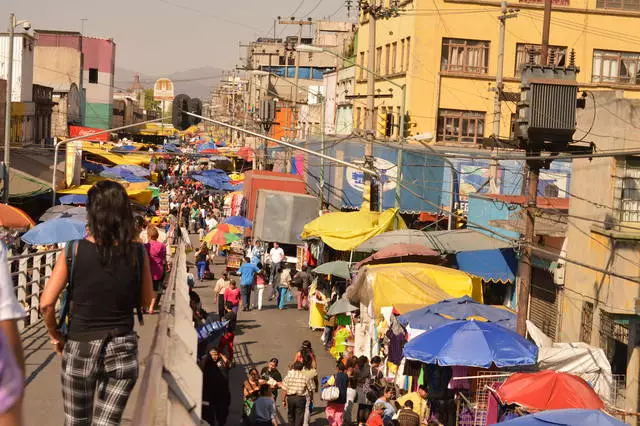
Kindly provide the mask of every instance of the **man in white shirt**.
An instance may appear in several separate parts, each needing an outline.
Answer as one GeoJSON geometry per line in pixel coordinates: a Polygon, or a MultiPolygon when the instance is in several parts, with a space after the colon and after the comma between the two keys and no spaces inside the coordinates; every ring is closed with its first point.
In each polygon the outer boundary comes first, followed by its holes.
{"type": "Polygon", "coordinates": [[[271,266],[269,278],[269,285],[273,285],[275,278],[279,273],[281,269],[281,264],[285,257],[283,249],[279,247],[279,243],[275,242],[274,241],[273,246],[269,252],[269,258],[271,262],[271,266]]]}

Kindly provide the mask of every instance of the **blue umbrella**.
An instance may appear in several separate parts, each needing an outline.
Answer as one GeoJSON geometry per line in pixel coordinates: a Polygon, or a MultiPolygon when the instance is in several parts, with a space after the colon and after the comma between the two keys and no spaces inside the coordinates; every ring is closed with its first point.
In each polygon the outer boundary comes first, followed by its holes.
{"type": "Polygon", "coordinates": [[[625,426],[625,423],[606,414],[599,410],[577,409],[561,409],[559,410],[550,410],[532,414],[499,423],[500,425],[511,426],[551,426],[555,425],[570,426],[581,426],[585,425],[592,426],[625,426]]]}
{"type": "Polygon", "coordinates": [[[246,218],[242,216],[230,216],[223,220],[223,223],[229,224],[235,226],[246,228],[252,228],[252,222],[246,218]]]}
{"type": "Polygon", "coordinates": [[[455,320],[462,320],[476,316],[484,318],[490,322],[494,322],[510,329],[515,330],[516,315],[509,311],[480,303],[475,301],[466,295],[460,298],[448,299],[439,302],[407,313],[397,319],[404,325],[408,325],[413,328],[425,330],[429,330],[449,321],[449,319],[442,316],[448,316],[455,320]]]}
{"type": "Polygon", "coordinates": [[[129,164],[122,165],[117,165],[108,169],[116,172],[122,170],[123,172],[127,172],[136,176],[141,177],[150,176],[150,172],[148,169],[141,166],[129,164]]]}
{"type": "Polygon", "coordinates": [[[71,194],[69,195],[65,195],[59,198],[60,205],[61,204],[66,205],[83,204],[83,205],[87,203],[88,197],[86,194],[71,194]]]}
{"type": "Polygon", "coordinates": [[[453,321],[416,337],[405,345],[403,352],[406,358],[430,364],[437,364],[441,366],[472,366],[488,368],[494,364],[499,367],[530,365],[535,365],[537,361],[538,347],[515,332],[493,323],[474,321],[453,321]]]}
{"type": "Polygon", "coordinates": [[[119,179],[124,180],[128,182],[134,183],[141,182],[149,182],[145,179],[143,177],[137,176],[130,172],[122,169],[118,169],[114,168],[110,168],[105,170],[100,173],[100,177],[101,176],[113,179],[119,179]]]}
{"type": "Polygon", "coordinates": [[[216,145],[214,143],[210,142],[207,142],[202,144],[197,147],[197,152],[200,152],[206,150],[217,149],[216,145]]]}
{"type": "Polygon", "coordinates": [[[79,220],[68,218],[57,218],[39,224],[27,232],[21,237],[24,242],[33,245],[43,245],[61,243],[84,238],[86,223],[79,220]]]}

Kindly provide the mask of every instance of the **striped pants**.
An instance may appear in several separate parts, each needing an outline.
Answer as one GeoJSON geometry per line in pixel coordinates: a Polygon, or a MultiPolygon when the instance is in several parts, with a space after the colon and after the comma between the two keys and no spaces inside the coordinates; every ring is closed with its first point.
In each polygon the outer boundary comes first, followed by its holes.
{"type": "Polygon", "coordinates": [[[138,351],[137,336],[133,333],[126,335],[82,342],[70,340],[66,342],[62,357],[62,389],[64,404],[65,426],[112,426],[119,425],[128,399],[138,377],[138,351]]]}

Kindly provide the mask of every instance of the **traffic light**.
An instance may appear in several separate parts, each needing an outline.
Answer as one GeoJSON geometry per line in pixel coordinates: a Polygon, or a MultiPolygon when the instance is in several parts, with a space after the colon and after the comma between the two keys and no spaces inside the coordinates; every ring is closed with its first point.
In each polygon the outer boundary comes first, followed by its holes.
{"type": "Polygon", "coordinates": [[[185,130],[191,126],[200,123],[201,119],[196,117],[190,116],[184,112],[188,112],[199,115],[202,115],[202,103],[200,99],[196,98],[191,98],[187,95],[183,94],[179,94],[174,98],[172,110],[172,123],[174,127],[179,130],[185,130]]]}
{"type": "Polygon", "coordinates": [[[393,134],[394,122],[394,117],[393,113],[388,113],[386,114],[385,127],[385,136],[390,138],[393,134]]]}
{"type": "Polygon", "coordinates": [[[402,133],[402,138],[408,138],[410,135],[411,118],[408,112],[404,114],[404,118],[403,129],[401,129],[402,133]]]}
{"type": "MultiPolygon", "coordinates": [[[[196,98],[191,98],[189,101],[189,112],[190,112],[197,115],[202,115],[202,103],[200,99],[196,98]]],[[[191,125],[197,125],[201,120],[200,118],[189,116],[191,125]]]]}
{"type": "Polygon", "coordinates": [[[185,111],[189,111],[189,103],[190,99],[188,95],[180,94],[174,98],[172,109],[172,123],[175,128],[179,130],[186,130],[190,125],[190,116],[184,113],[185,111]]]}

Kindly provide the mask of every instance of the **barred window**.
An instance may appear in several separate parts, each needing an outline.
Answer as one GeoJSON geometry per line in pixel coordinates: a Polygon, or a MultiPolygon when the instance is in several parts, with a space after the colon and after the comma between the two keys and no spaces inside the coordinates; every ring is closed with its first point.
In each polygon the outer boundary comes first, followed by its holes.
{"type": "MultiPolygon", "coordinates": [[[[519,76],[523,65],[529,62],[529,57],[532,52],[533,54],[535,64],[541,65],[541,44],[533,44],[517,43],[516,48],[516,59],[514,75],[519,76]]],[[[567,47],[555,46],[549,46],[549,57],[553,54],[554,60],[554,65],[559,66],[564,66],[567,51],[567,47]]]]}
{"type": "Polygon", "coordinates": [[[597,8],[606,9],[612,9],[634,11],[640,11],[640,0],[597,0],[596,5],[597,8]]]}
{"type": "Polygon", "coordinates": [[[478,74],[485,74],[488,72],[489,52],[489,41],[444,38],[442,42],[441,65],[441,70],[445,71],[478,74]]]}
{"type": "Polygon", "coordinates": [[[446,110],[440,109],[438,113],[438,128],[437,133],[438,137],[437,141],[446,142],[469,143],[479,143],[484,134],[485,116],[485,112],[453,110],[446,110]]]}
{"type": "Polygon", "coordinates": [[[590,344],[591,342],[592,331],[593,323],[593,313],[594,307],[593,303],[585,301],[583,303],[581,320],[580,339],[583,342],[590,344]]]}
{"type": "Polygon", "coordinates": [[[640,84],[640,53],[634,52],[621,52],[601,50],[594,50],[593,61],[592,82],[610,82],[635,85],[640,84]]]}
{"type": "Polygon", "coordinates": [[[618,161],[616,175],[616,193],[615,202],[619,215],[619,220],[623,222],[640,222],[640,158],[634,157],[628,157],[618,161]]]}

